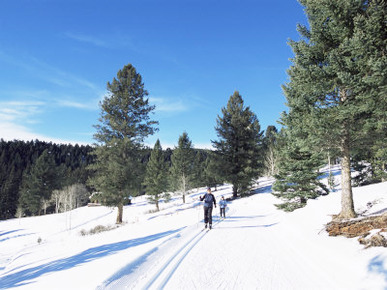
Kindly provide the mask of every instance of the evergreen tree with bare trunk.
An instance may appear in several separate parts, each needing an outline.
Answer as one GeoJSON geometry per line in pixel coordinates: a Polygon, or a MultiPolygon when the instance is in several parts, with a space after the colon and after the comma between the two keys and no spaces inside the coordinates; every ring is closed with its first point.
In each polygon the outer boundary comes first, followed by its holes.
{"type": "Polygon", "coordinates": [[[171,169],[171,173],[170,184],[173,189],[182,193],[183,203],[185,203],[185,198],[188,190],[192,189],[192,180],[194,172],[194,160],[195,156],[191,140],[189,139],[188,135],[185,131],[179,138],[178,142],[178,146],[175,148],[171,157],[172,164],[171,169]]]}
{"type": "Polygon", "coordinates": [[[302,40],[289,42],[296,56],[292,60],[293,64],[288,71],[290,81],[284,86],[284,90],[289,108],[288,114],[283,119],[285,126],[298,123],[308,134],[308,138],[314,139],[314,144],[319,144],[320,150],[338,149],[340,153],[342,172],[342,186],[341,212],[337,215],[337,219],[346,219],[356,217],[353,199],[351,181],[351,157],[354,149],[386,143],[387,105],[387,64],[386,1],[378,0],[344,0],[340,1],[322,0],[299,0],[305,8],[309,26],[298,25],[298,29],[302,40]]]}
{"type": "Polygon", "coordinates": [[[89,168],[95,173],[89,180],[89,184],[93,186],[102,196],[101,200],[105,205],[114,206],[118,208],[117,218],[116,223],[122,223],[123,207],[125,202],[129,196],[136,196],[139,192],[144,169],[141,162],[141,150],[143,146],[144,139],[155,132],[158,122],[151,120],[149,114],[153,111],[155,107],[150,105],[147,97],[148,93],[145,89],[141,76],[130,63],[117,72],[117,77],[111,82],[107,83],[108,94],[100,104],[101,110],[100,124],[96,125],[97,133],[93,136],[98,143],[94,151],[96,158],[96,162],[89,168]]]}
{"type": "Polygon", "coordinates": [[[263,132],[260,131],[260,125],[257,116],[251,111],[250,107],[244,105],[243,97],[236,91],[230,97],[226,107],[222,108],[223,115],[218,117],[215,129],[219,138],[218,140],[212,141],[213,145],[216,149],[215,153],[217,154],[220,168],[225,181],[230,182],[233,186],[233,198],[237,197],[239,194],[244,195],[249,191],[253,181],[259,177],[259,174],[263,173],[263,132]]]}
{"type": "Polygon", "coordinates": [[[145,189],[147,195],[150,202],[156,205],[156,210],[160,211],[159,204],[160,199],[164,199],[166,201],[170,201],[170,195],[168,191],[168,183],[167,172],[168,174],[167,164],[165,158],[159,139],[158,138],[151,153],[150,158],[147,164],[146,168],[146,172],[144,181],[145,189]]]}

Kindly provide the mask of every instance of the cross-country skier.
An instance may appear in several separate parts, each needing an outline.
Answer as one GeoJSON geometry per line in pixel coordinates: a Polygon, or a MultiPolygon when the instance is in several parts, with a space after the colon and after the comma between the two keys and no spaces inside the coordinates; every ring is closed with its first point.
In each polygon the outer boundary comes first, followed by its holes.
{"type": "Polygon", "coordinates": [[[227,204],[226,199],[225,201],[224,196],[221,196],[221,200],[219,201],[220,213],[220,217],[223,218],[221,217],[225,218],[225,211],[227,204]]]}
{"type": "Polygon", "coordinates": [[[204,216],[205,228],[207,228],[207,224],[209,224],[209,229],[213,228],[212,227],[212,213],[213,205],[214,205],[216,209],[216,200],[214,196],[211,192],[211,188],[209,186],[207,189],[207,193],[202,197],[201,195],[200,197],[200,201],[203,201],[204,199],[204,216]]]}

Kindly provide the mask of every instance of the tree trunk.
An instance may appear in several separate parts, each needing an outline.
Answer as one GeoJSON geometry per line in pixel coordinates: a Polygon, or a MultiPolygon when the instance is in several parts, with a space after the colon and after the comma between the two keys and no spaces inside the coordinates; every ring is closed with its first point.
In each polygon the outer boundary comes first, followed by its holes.
{"type": "Polygon", "coordinates": [[[332,168],[331,163],[331,159],[329,151],[328,152],[328,160],[329,174],[330,176],[332,173],[332,171],[331,166],[332,168]]]}
{"type": "Polygon", "coordinates": [[[238,187],[235,185],[233,185],[233,198],[237,198],[237,193],[238,187]]]}
{"type": "Polygon", "coordinates": [[[342,156],[341,167],[342,171],[341,182],[342,193],[341,198],[341,211],[337,218],[340,219],[348,219],[353,218],[357,216],[354,210],[353,196],[352,193],[351,180],[350,147],[350,140],[349,133],[347,128],[345,128],[345,133],[343,137],[342,148],[341,147],[342,152],[342,156]]]}
{"type": "Polygon", "coordinates": [[[120,202],[117,207],[118,209],[117,215],[116,224],[120,224],[122,223],[123,211],[123,204],[124,203],[120,202]]]}
{"type": "Polygon", "coordinates": [[[187,185],[186,180],[186,178],[184,172],[182,178],[183,191],[182,196],[183,202],[185,205],[185,201],[186,187],[186,183],[187,185]]]}

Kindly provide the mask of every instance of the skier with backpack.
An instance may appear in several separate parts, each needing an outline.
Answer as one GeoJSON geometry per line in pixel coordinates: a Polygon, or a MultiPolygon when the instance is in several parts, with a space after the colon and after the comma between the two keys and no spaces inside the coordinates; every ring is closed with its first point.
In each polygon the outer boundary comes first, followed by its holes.
{"type": "Polygon", "coordinates": [[[216,209],[216,200],[214,196],[211,192],[211,188],[209,187],[207,188],[207,192],[204,196],[200,196],[200,201],[203,201],[204,199],[204,216],[205,228],[207,228],[207,224],[209,224],[209,229],[213,228],[212,227],[212,213],[213,205],[214,205],[216,209]]]}

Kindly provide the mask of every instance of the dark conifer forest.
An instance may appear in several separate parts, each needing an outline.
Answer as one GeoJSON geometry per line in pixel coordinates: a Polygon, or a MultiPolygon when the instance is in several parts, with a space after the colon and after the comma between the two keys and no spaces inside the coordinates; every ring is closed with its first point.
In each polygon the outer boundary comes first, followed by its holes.
{"type": "Polygon", "coordinates": [[[25,142],[26,141],[4,141],[3,138],[0,142],[0,219],[4,219],[11,218],[15,216],[19,205],[19,201],[23,178],[27,178],[30,174],[30,170],[34,165],[36,161],[42,154],[45,150],[51,156],[57,168],[61,168],[60,184],[65,186],[78,183],[85,184],[88,176],[87,166],[93,162],[93,156],[89,153],[93,150],[91,146],[70,145],[56,144],[39,141],[38,140],[25,142]]]}

